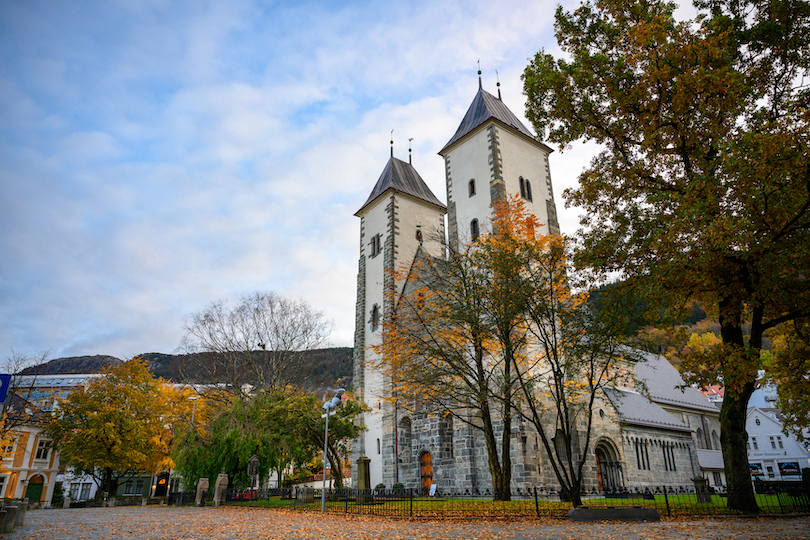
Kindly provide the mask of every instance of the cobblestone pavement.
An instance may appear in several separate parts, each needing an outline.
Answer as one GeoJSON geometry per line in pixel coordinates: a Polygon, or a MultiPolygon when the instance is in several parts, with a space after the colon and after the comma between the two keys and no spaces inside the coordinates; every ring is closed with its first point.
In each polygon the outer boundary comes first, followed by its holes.
{"type": "Polygon", "coordinates": [[[294,540],[301,539],[395,540],[399,539],[464,540],[498,539],[503,540],[576,540],[723,539],[755,540],[764,539],[797,539],[810,540],[810,517],[790,518],[671,520],[647,524],[625,523],[574,524],[563,520],[504,522],[462,522],[390,520],[381,518],[336,516],[251,508],[225,508],[125,507],[124,508],[60,509],[29,511],[26,515],[26,525],[2,538],[10,540],[152,540],[173,539],[230,540],[253,538],[294,540]]]}

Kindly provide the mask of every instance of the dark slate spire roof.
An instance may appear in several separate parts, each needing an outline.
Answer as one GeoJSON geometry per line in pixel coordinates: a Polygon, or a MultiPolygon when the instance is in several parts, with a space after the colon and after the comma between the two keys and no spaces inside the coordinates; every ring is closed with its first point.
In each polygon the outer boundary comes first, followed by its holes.
{"type": "Polygon", "coordinates": [[[447,207],[437,199],[412,165],[391,156],[367,200],[355,214],[356,216],[366,207],[391,188],[444,209],[447,207]]]}
{"type": "Polygon", "coordinates": [[[450,146],[491,118],[495,119],[513,128],[531,139],[536,139],[531,133],[503,102],[479,87],[479,90],[462,121],[455,134],[439,153],[440,155],[450,146]]]}

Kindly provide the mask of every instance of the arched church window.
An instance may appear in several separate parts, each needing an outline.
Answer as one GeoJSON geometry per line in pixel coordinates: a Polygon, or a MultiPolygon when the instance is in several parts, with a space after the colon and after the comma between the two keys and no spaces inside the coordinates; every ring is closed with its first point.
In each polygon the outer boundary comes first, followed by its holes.
{"type": "Polygon", "coordinates": [[[471,222],[470,227],[470,232],[471,240],[474,241],[478,239],[479,235],[479,224],[477,219],[473,219],[471,222]]]}
{"type": "Polygon", "coordinates": [[[712,429],[711,435],[712,445],[714,450],[721,450],[720,440],[716,431],[712,429]]]}
{"type": "Polygon", "coordinates": [[[530,182],[527,180],[525,180],[525,188],[526,196],[525,198],[530,201],[532,201],[532,194],[530,182]]]}
{"type": "Polygon", "coordinates": [[[471,197],[475,195],[476,193],[475,179],[471,179],[468,184],[469,196],[471,197]]]}
{"type": "Polygon", "coordinates": [[[699,427],[696,432],[697,443],[697,447],[700,449],[705,449],[705,445],[704,443],[705,439],[704,437],[703,430],[699,427]]]}
{"type": "Polygon", "coordinates": [[[381,253],[381,234],[376,234],[371,238],[370,245],[371,253],[371,257],[375,257],[381,253]]]}
{"type": "Polygon", "coordinates": [[[372,331],[376,331],[378,328],[380,320],[380,312],[379,307],[376,303],[372,308],[371,315],[371,321],[372,331]]]}
{"type": "Polygon", "coordinates": [[[526,195],[525,182],[523,177],[519,177],[519,183],[520,193],[521,197],[525,199],[526,195]]]}

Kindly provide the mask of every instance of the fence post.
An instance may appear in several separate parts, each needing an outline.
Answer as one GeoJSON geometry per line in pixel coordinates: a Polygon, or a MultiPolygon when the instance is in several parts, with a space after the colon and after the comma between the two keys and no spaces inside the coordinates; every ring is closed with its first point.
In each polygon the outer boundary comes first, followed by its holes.
{"type": "Polygon", "coordinates": [[[536,513],[538,520],[540,517],[539,505],[537,491],[536,485],[533,489],[534,493],[534,497],[536,510],[536,513]]]}
{"type": "Polygon", "coordinates": [[[668,501],[667,489],[666,486],[663,486],[663,490],[665,501],[667,513],[667,517],[671,517],[670,507],[668,501]]]}
{"type": "Polygon", "coordinates": [[[409,512],[411,519],[413,516],[413,488],[409,488],[410,502],[410,508],[409,512]]]}
{"type": "Polygon", "coordinates": [[[348,514],[349,510],[348,511],[349,494],[349,490],[347,489],[344,490],[345,510],[345,514],[348,514]]]}

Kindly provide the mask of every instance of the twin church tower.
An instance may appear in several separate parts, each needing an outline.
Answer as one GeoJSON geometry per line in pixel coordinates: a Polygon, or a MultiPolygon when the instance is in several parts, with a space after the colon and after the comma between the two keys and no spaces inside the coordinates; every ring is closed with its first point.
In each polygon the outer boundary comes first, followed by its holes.
{"type": "MultiPolygon", "coordinates": [[[[451,246],[472,240],[490,223],[493,201],[520,195],[543,226],[542,233],[559,233],[548,160],[551,149],[534,136],[498,97],[482,90],[479,74],[479,89],[456,132],[438,153],[444,158],[447,206],[436,197],[411,164],[391,156],[367,200],[355,214],[360,220],[360,253],[358,266],[353,378],[356,397],[370,407],[363,420],[368,429],[353,446],[352,463],[362,456],[369,458],[371,488],[382,482],[389,489],[396,481],[412,488],[422,488],[428,481],[450,489],[455,482],[488,484],[487,461],[476,460],[475,435],[464,429],[453,428],[451,420],[433,415],[398,416],[390,402],[391,382],[376,367],[380,358],[374,347],[381,345],[383,317],[391,313],[403,286],[395,275],[395,270],[410,266],[419,248],[434,256],[441,257],[444,249],[436,234],[445,236],[451,246]]],[[[355,486],[358,467],[353,468],[355,486]]]]}

